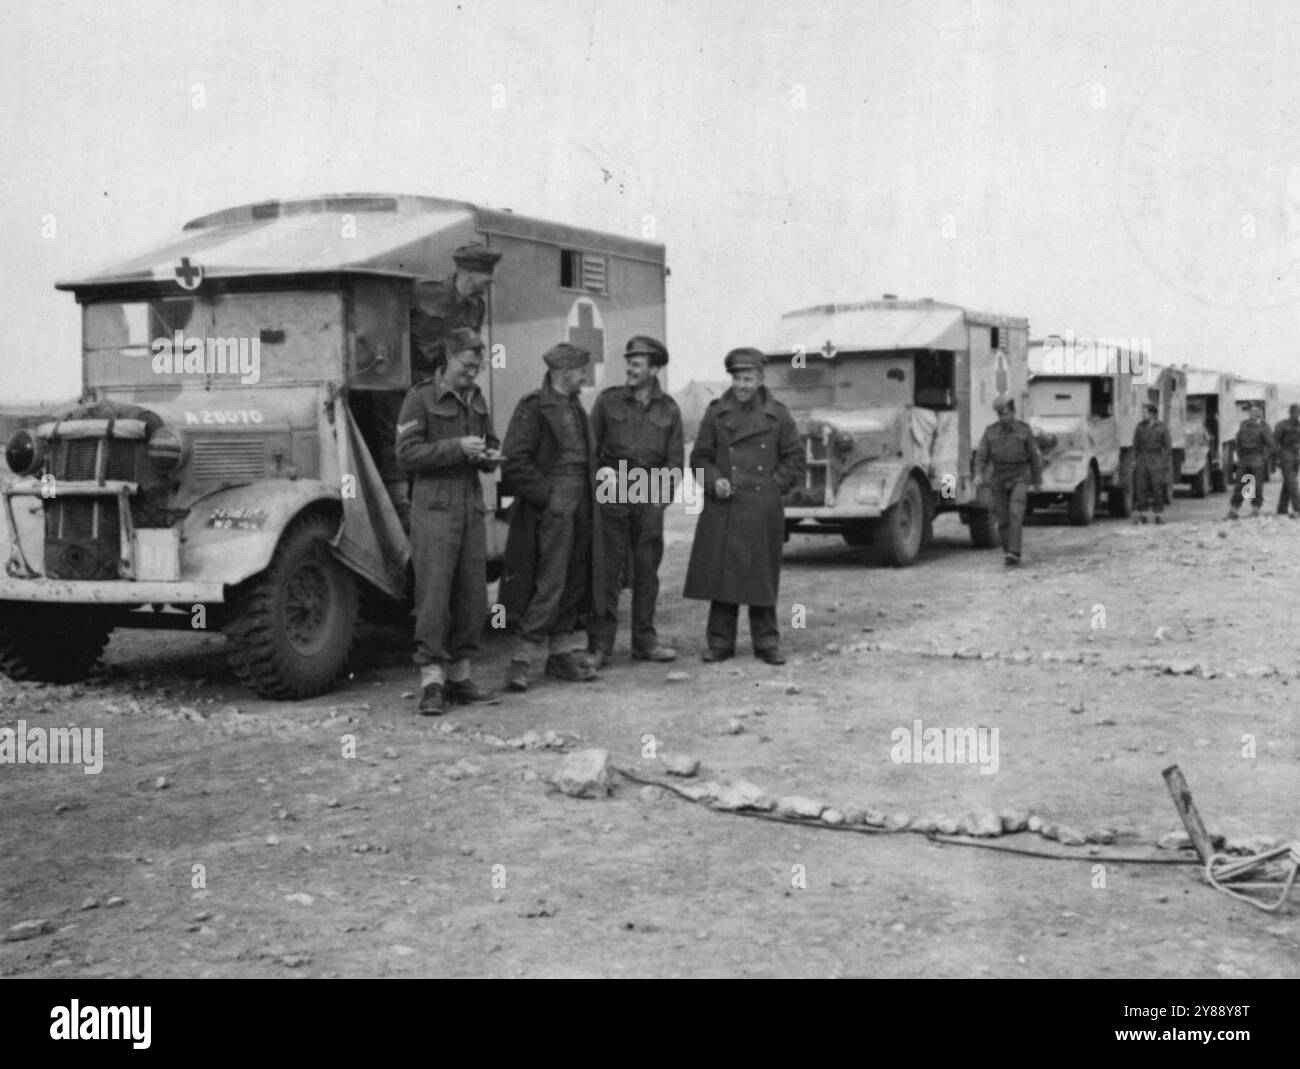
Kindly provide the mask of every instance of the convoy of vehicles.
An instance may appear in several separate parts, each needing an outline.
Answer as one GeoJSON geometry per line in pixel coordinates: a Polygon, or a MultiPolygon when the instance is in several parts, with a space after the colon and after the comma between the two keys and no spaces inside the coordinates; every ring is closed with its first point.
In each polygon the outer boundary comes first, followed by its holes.
{"type": "MultiPolygon", "coordinates": [[[[542,382],[541,351],[565,339],[595,354],[586,400],[605,384],[605,363],[633,333],[666,334],[664,246],[436,198],[351,194],[242,206],[190,221],[178,240],[92,276],[58,284],[81,305],[83,391],[77,402],[0,414],[11,477],[0,481],[0,670],[12,678],[69,681],[85,676],[116,627],[222,627],[235,675],[263,697],[297,699],[330,689],[345,667],[362,598],[399,605],[410,595],[409,545],[370,450],[365,397],[404,395],[411,385],[410,312],[416,282],[453,279],[453,250],[477,242],[501,253],[482,331],[490,355],[481,381],[500,433],[519,399],[542,382]]],[[[1198,496],[1227,487],[1241,407],[1259,399],[1280,419],[1278,386],[1183,366],[1135,371],[1121,360],[1061,369],[1045,358],[1057,336],[1030,343],[1026,318],[973,312],[953,304],[886,296],[878,301],[818,305],[781,316],[766,384],[794,415],[805,447],[806,475],[784,500],[787,530],[838,535],[851,545],[875,543],[893,566],[916,562],[939,513],[956,511],[977,548],[997,543],[991,499],[974,486],[973,456],[998,394],[1010,394],[1037,437],[1044,459],[1043,483],[1031,506],[1065,505],[1071,523],[1090,524],[1101,497],[1114,517],[1132,509],[1130,446],[1144,400],[1155,400],[1173,438],[1173,475],[1198,496]]],[[[504,550],[504,498],[496,474],[484,475],[490,561],[504,550]]]]}

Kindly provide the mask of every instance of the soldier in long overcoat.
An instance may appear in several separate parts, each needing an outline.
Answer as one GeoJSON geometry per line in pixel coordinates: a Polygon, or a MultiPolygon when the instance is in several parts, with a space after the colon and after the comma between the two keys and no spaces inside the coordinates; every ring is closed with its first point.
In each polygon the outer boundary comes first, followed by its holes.
{"type": "Polygon", "coordinates": [[[594,534],[595,479],[596,465],[593,435],[579,396],[590,355],[586,350],[562,342],[543,355],[548,371],[541,388],[523,397],[513,413],[503,447],[503,479],[507,492],[513,496],[499,598],[509,618],[518,618],[517,639],[506,682],[512,690],[527,690],[532,667],[545,656],[545,674],[567,681],[586,681],[597,677],[588,660],[574,656],[574,631],[579,622],[589,624],[602,566],[601,542],[594,534]]]}
{"type": "Polygon", "coordinates": [[[739,348],[729,353],[724,362],[733,386],[707,407],[690,458],[691,469],[702,473],[705,501],[697,523],[685,584],[684,597],[711,601],[704,662],[722,661],[734,655],[739,605],[748,605],[751,640],[755,655],[770,664],[782,664],[776,610],[784,536],[783,494],[804,474],[804,454],[797,428],[787,408],[769,394],[763,384],[765,354],[754,348],[739,348]]]}

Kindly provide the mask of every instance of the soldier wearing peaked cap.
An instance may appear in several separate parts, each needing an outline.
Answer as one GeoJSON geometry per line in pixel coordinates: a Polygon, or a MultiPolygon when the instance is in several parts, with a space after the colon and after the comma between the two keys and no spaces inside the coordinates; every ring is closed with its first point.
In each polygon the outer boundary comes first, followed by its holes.
{"type": "Polygon", "coordinates": [[[410,534],[416,594],[415,663],[420,667],[422,692],[418,712],[433,716],[445,711],[449,703],[493,704],[497,698],[470,680],[470,656],[478,651],[487,610],[485,509],[479,473],[493,468],[501,460],[488,406],[475,380],[483,364],[483,343],[474,331],[462,327],[448,335],[446,363],[409,392],[396,427],[396,454],[404,470],[415,475],[410,534]]]}
{"type": "Polygon", "coordinates": [[[795,424],[787,408],[768,393],[763,384],[765,357],[758,349],[744,348],[728,352],[723,365],[732,376],[732,387],[707,407],[690,460],[691,469],[703,472],[704,506],[697,523],[685,584],[684,597],[710,601],[704,662],[722,661],[734,655],[740,604],[747,605],[754,656],[772,665],[785,663],[779,649],[776,608],[785,531],[782,496],[804,473],[804,453],[795,424]]]}
{"type": "Polygon", "coordinates": [[[1269,458],[1276,452],[1271,429],[1264,419],[1264,405],[1256,402],[1250,405],[1248,417],[1239,424],[1235,443],[1236,457],[1236,478],[1228,516],[1228,520],[1238,520],[1240,508],[1246,495],[1250,495],[1252,517],[1260,515],[1263,502],[1262,486],[1266,477],[1269,458]]]}
{"type": "Polygon", "coordinates": [[[977,485],[991,485],[1000,537],[1007,565],[1019,565],[1021,555],[1021,533],[1029,489],[1041,487],[1041,456],[1031,428],[1015,418],[1015,403],[1009,395],[1001,394],[995,400],[993,406],[999,419],[984,431],[974,459],[974,472],[977,485]]]}
{"type": "Polygon", "coordinates": [[[1280,493],[1277,509],[1278,515],[1286,515],[1295,520],[1300,514],[1300,482],[1297,477],[1300,472],[1300,404],[1293,404],[1289,406],[1288,418],[1278,423],[1274,430],[1275,447],[1281,468],[1283,484],[1280,493]]]}
{"type": "Polygon", "coordinates": [[[1172,473],[1172,447],[1169,429],[1158,417],[1158,405],[1148,402],[1144,407],[1144,418],[1134,430],[1133,447],[1136,513],[1134,523],[1146,523],[1148,501],[1153,509],[1155,522],[1159,524],[1165,523],[1163,515],[1166,488],[1172,473]]]}
{"type": "Polygon", "coordinates": [[[504,443],[503,479],[515,501],[511,508],[500,597],[508,615],[517,619],[517,638],[506,682],[512,690],[527,691],[534,668],[544,659],[546,675],[567,681],[585,681],[597,678],[588,661],[574,656],[576,625],[589,619],[601,572],[601,543],[594,536],[595,453],[590,424],[579,398],[591,353],[565,342],[548,349],[543,358],[548,370],[540,389],[524,396],[513,413],[504,443]]]}
{"type": "Polygon", "coordinates": [[[677,403],[661,388],[657,371],[669,362],[667,347],[652,337],[639,334],[626,342],[626,385],[608,387],[597,398],[590,417],[598,464],[598,536],[603,541],[604,574],[588,645],[599,667],[611,660],[615,638],[622,570],[630,563],[632,594],[632,658],[665,663],[676,658],[676,651],[660,644],[654,621],[659,584],[658,571],[664,551],[663,516],[681,477],[684,458],[682,418],[677,403]]]}

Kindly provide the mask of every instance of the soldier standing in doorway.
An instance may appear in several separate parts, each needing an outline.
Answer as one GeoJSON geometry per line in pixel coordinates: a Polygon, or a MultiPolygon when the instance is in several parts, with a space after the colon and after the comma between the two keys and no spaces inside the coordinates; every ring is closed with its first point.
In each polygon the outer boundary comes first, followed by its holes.
{"type": "Polygon", "coordinates": [[[976,484],[989,483],[993,495],[1000,538],[1006,566],[1020,565],[1022,544],[1022,528],[1029,490],[1041,488],[1041,456],[1031,428],[1015,418],[1014,399],[1003,393],[994,400],[994,408],[999,420],[985,429],[974,459],[976,484]]]}
{"type": "Polygon", "coordinates": [[[1158,417],[1158,405],[1148,402],[1144,407],[1144,418],[1135,429],[1133,441],[1136,523],[1148,523],[1147,502],[1152,501],[1155,523],[1162,524],[1166,490],[1172,465],[1172,444],[1169,429],[1158,417]]]}
{"type": "Polygon", "coordinates": [[[664,552],[664,513],[681,478],[684,456],[682,417],[676,402],[661,388],[657,373],[669,360],[667,348],[655,339],[638,334],[628,341],[625,351],[627,385],[609,387],[598,396],[590,418],[599,468],[597,473],[612,500],[598,490],[599,537],[603,539],[604,579],[588,644],[598,669],[612,660],[623,571],[630,556],[632,596],[632,659],[665,662],[676,659],[676,650],[660,645],[654,621],[659,584],[658,571],[664,552]],[[628,501],[628,485],[636,480],[663,493],[665,500],[628,501]]]}
{"type": "Polygon", "coordinates": [[[475,380],[482,367],[484,344],[472,330],[460,327],[447,338],[445,364],[408,393],[397,424],[397,455],[403,469],[414,475],[411,541],[416,595],[415,664],[420,667],[422,691],[418,713],[438,716],[452,703],[493,704],[499,699],[470,680],[470,656],[478,651],[487,610],[485,509],[479,472],[491,469],[501,460],[488,406],[475,380]]]}

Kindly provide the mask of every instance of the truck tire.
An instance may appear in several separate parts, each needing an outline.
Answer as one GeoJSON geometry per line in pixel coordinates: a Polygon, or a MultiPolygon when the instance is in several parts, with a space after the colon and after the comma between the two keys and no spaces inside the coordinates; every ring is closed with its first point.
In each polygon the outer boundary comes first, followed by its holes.
{"type": "Polygon", "coordinates": [[[358,614],[359,600],[358,587],[350,572],[334,557],[329,546],[338,523],[318,512],[296,520],[285,532],[268,569],[233,590],[225,629],[229,666],[242,683],[264,698],[296,700],[316,696],[332,688],[346,667],[358,614]]]}
{"type": "Polygon", "coordinates": [[[1068,506],[1069,522],[1075,526],[1086,526],[1090,524],[1094,516],[1097,493],[1095,477],[1090,468],[1085,479],[1071,496],[1068,506]]]}
{"type": "Polygon", "coordinates": [[[1210,485],[1209,466],[1208,462],[1190,481],[1191,493],[1194,498],[1205,498],[1208,494],[1210,485]]]}
{"type": "Polygon", "coordinates": [[[895,567],[905,567],[913,564],[919,555],[924,531],[924,499],[920,488],[915,479],[909,477],[898,502],[884,513],[880,529],[883,554],[886,562],[895,567]]]}
{"type": "Polygon", "coordinates": [[[1130,484],[1124,484],[1111,487],[1107,492],[1107,501],[1109,516],[1116,518],[1127,518],[1131,515],[1133,500],[1130,484]]]}
{"type": "Polygon", "coordinates": [[[0,612],[0,672],[14,680],[59,683],[77,682],[85,678],[104,650],[113,629],[108,622],[85,606],[51,606],[8,603],[0,612]]]}
{"type": "Polygon", "coordinates": [[[968,521],[972,545],[976,548],[985,549],[993,548],[999,544],[996,519],[993,509],[973,508],[968,511],[968,521]]]}

